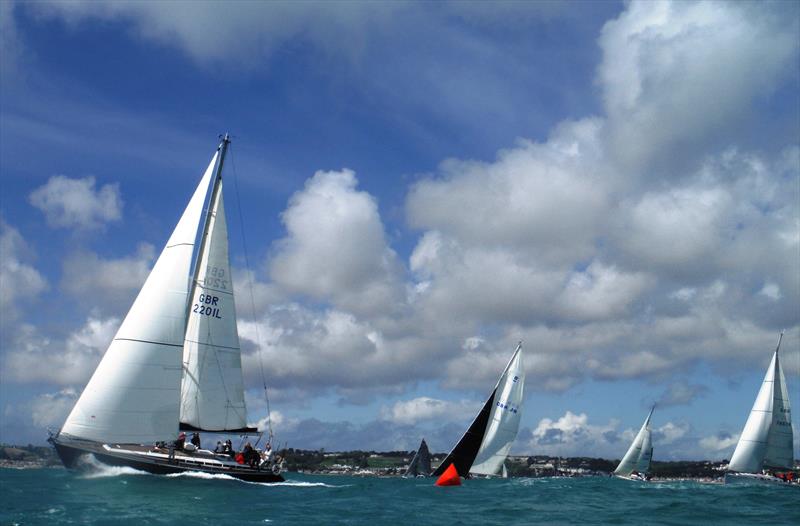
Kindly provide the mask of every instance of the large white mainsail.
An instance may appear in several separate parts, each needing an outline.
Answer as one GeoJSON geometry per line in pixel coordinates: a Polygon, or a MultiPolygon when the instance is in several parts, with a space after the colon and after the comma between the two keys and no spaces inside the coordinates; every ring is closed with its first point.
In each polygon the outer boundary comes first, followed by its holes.
{"type": "Polygon", "coordinates": [[[184,350],[184,372],[182,386],[180,423],[183,428],[211,431],[238,430],[245,428],[247,415],[244,397],[240,347],[236,324],[236,316],[229,259],[228,239],[221,179],[220,178],[209,213],[208,230],[203,248],[189,313],[184,350]]]}
{"type": "Polygon", "coordinates": [[[761,473],[763,468],[793,469],[793,433],[791,423],[791,413],[787,387],[779,356],[779,350],[783,333],[778,344],[766,373],[758,394],[728,467],[730,472],[751,473],[761,473]]]}
{"type": "Polygon", "coordinates": [[[189,274],[198,227],[209,185],[218,157],[216,152],[181,218],[104,356],[62,428],[63,433],[85,439],[108,443],[151,443],[174,436],[178,426],[181,374],[181,360],[185,328],[189,274]]]}
{"type": "Polygon", "coordinates": [[[638,471],[643,474],[649,470],[650,463],[652,456],[652,452],[650,422],[654,407],[652,407],[643,424],[617,468],[615,469],[614,474],[625,477],[630,476],[634,471],[638,471]]]}
{"type": "Polygon", "coordinates": [[[524,392],[524,371],[521,354],[522,341],[520,342],[492,392],[481,410],[463,436],[432,475],[440,476],[452,463],[460,475],[465,476],[469,473],[488,475],[498,475],[505,459],[518,431],[524,392]]]}

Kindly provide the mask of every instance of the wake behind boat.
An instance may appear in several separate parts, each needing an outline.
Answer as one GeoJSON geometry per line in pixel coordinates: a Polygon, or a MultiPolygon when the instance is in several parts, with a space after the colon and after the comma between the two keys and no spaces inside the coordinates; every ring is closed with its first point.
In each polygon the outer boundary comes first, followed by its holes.
{"type": "Polygon", "coordinates": [[[764,378],[763,382],[729,464],[725,477],[725,484],[749,483],[791,485],[800,487],[796,474],[793,470],[793,434],[788,390],[779,357],[779,351],[783,333],[781,333],[778,344],[764,378]]]}
{"type": "Polygon", "coordinates": [[[465,477],[472,475],[500,476],[505,468],[504,463],[518,431],[524,394],[524,381],[525,375],[521,354],[522,342],[520,342],[492,392],[482,408],[466,432],[435,471],[434,476],[440,477],[450,465],[454,465],[458,475],[465,477]]]}
{"type": "Polygon", "coordinates": [[[246,447],[247,463],[234,455],[217,453],[172,441],[180,430],[214,433],[255,434],[257,429],[248,427],[240,351],[229,259],[228,238],[223,199],[222,169],[230,139],[225,135],[177,225],[104,356],[60,431],[49,439],[67,468],[78,469],[87,464],[82,459],[88,454],[105,464],[129,467],[158,474],[192,471],[227,475],[254,482],[282,482],[279,463],[259,461],[246,447]]]}

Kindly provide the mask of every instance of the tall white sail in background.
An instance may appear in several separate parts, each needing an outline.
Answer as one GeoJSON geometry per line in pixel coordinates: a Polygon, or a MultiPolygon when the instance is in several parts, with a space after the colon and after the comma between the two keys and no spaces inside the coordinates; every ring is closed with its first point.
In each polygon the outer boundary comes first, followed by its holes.
{"type": "Polygon", "coordinates": [[[640,473],[644,474],[649,472],[653,453],[651,430],[648,427],[645,432],[641,446],[641,451],[636,466],[636,470],[640,473]]]}
{"type": "Polygon", "coordinates": [[[76,437],[108,443],[151,443],[173,437],[178,429],[182,354],[185,326],[190,269],[197,232],[208,188],[218,158],[218,152],[213,158],[176,227],[104,356],[62,428],[62,432],[76,437]]]}
{"type": "Polygon", "coordinates": [[[791,469],[793,465],[793,435],[791,423],[791,413],[787,387],[778,354],[781,340],[773,356],[750,414],[728,467],[728,471],[746,473],[760,473],[764,467],[770,467],[791,469]]]}
{"type": "Polygon", "coordinates": [[[221,179],[215,201],[211,207],[208,229],[197,274],[197,281],[190,307],[183,355],[184,371],[182,386],[180,421],[183,427],[212,431],[239,430],[246,426],[247,411],[245,406],[240,347],[236,323],[236,316],[229,260],[228,239],[221,179]]]}
{"type": "Polygon", "coordinates": [[[518,345],[516,351],[499,380],[495,394],[495,402],[491,410],[489,421],[483,440],[473,463],[470,469],[470,473],[486,475],[496,475],[500,474],[507,456],[518,432],[524,395],[524,383],[525,375],[521,353],[521,345],[518,345]]]}
{"type": "Polygon", "coordinates": [[[649,426],[651,418],[654,408],[652,408],[639,431],[633,441],[617,468],[615,469],[614,474],[626,477],[630,475],[635,470],[644,473],[649,469],[650,461],[652,456],[651,433],[649,426]]]}

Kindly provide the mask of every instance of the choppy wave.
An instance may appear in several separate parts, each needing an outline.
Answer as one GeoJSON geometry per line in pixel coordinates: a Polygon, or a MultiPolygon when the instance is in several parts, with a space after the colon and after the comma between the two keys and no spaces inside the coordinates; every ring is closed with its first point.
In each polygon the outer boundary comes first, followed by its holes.
{"type": "MultiPolygon", "coordinates": [[[[505,526],[524,523],[640,526],[644,517],[653,524],[750,526],[770,519],[773,523],[800,524],[796,490],[782,491],[771,486],[757,487],[700,484],[695,481],[668,481],[645,484],[606,478],[580,478],[467,480],[462,486],[443,492],[432,483],[396,478],[340,477],[287,473],[287,481],[273,484],[244,482],[225,475],[189,472],[168,476],[128,477],[92,481],[62,470],[0,470],[0,482],[7,497],[0,508],[0,523],[51,526],[66,524],[106,525],[111,515],[120,526],[139,526],[143,524],[290,524],[307,525],[347,523],[356,526],[385,526],[397,524],[399,516],[409,524],[461,524],[465,526],[505,526]],[[244,485],[221,481],[234,480],[244,485]]],[[[102,466],[93,476],[138,475],[143,473],[102,466]]]]}

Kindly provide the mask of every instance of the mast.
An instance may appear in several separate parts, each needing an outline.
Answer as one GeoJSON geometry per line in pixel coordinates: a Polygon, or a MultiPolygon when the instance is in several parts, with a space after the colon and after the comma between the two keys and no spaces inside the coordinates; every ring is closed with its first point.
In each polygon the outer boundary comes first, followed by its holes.
{"type": "Polygon", "coordinates": [[[213,183],[211,196],[208,202],[202,233],[196,258],[194,262],[194,266],[192,279],[190,283],[190,289],[187,297],[186,312],[184,319],[184,334],[188,326],[188,320],[190,311],[194,297],[200,271],[200,265],[202,262],[212,216],[212,208],[218,194],[222,175],[222,170],[228,147],[231,141],[228,132],[224,136],[220,136],[222,141],[218,147],[219,155],[219,160],[213,178],[213,183]]]}

